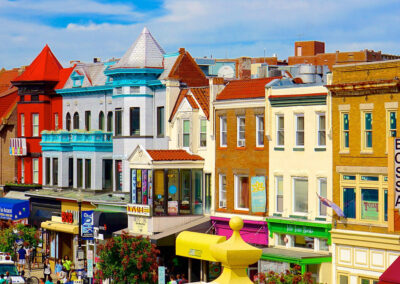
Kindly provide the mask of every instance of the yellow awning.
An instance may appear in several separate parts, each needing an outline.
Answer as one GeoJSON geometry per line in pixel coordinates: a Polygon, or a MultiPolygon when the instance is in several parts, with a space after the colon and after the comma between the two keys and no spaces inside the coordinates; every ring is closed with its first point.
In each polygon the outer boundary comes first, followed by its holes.
{"type": "Polygon", "coordinates": [[[46,221],[41,223],[41,227],[48,230],[63,232],[71,234],[78,234],[79,232],[79,226],[77,225],[68,224],[51,221],[46,221]]]}

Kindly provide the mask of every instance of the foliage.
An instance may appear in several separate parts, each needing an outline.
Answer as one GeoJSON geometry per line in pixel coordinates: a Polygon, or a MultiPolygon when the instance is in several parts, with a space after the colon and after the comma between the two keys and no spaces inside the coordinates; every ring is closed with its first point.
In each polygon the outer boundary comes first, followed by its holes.
{"type": "Polygon", "coordinates": [[[255,284],[291,284],[293,283],[296,284],[310,284],[314,283],[311,277],[311,272],[307,272],[303,276],[300,271],[301,267],[299,265],[295,265],[294,267],[284,273],[278,273],[271,271],[268,274],[260,273],[256,276],[255,284]]]}
{"type": "Polygon", "coordinates": [[[123,234],[108,240],[105,245],[99,245],[97,253],[99,257],[99,268],[96,277],[104,280],[109,278],[114,280],[117,283],[157,283],[157,271],[158,269],[156,259],[157,255],[161,252],[157,250],[155,245],[150,243],[149,239],[145,239],[142,236],[136,237],[129,236],[125,231],[123,234]]]}
{"type": "Polygon", "coordinates": [[[27,247],[37,247],[41,240],[40,240],[39,236],[39,232],[36,228],[24,225],[25,224],[14,224],[10,221],[0,221],[0,251],[10,253],[14,258],[15,252],[14,248],[16,244],[16,240],[21,239],[24,241],[23,245],[27,247]]]}

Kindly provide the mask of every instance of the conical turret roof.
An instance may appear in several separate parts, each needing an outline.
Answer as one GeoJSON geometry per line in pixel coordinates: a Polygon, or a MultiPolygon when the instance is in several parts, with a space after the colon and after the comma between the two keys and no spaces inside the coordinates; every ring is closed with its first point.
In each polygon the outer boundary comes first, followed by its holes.
{"type": "Polygon", "coordinates": [[[34,60],[26,69],[22,74],[13,80],[14,82],[23,81],[59,81],[59,73],[63,68],[62,66],[52,52],[47,44],[40,53],[34,60]]]}
{"type": "Polygon", "coordinates": [[[117,64],[113,66],[113,70],[115,68],[163,68],[163,56],[165,52],[151,34],[149,30],[145,26],[144,28],[139,36],[133,44],[127,51],[117,64]]]}

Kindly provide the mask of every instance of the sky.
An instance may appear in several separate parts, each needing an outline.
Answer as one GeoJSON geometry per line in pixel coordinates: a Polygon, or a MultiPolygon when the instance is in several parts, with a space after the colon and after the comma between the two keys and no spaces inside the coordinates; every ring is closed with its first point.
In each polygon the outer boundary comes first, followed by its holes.
{"type": "Polygon", "coordinates": [[[384,53],[400,55],[400,0],[394,0],[263,0],[137,0],[133,1],[113,0],[0,0],[0,68],[11,68],[29,64],[47,43],[64,67],[70,66],[69,62],[75,60],[90,62],[95,56],[105,61],[113,57],[120,58],[139,35],[145,25],[167,53],[175,52],[182,46],[195,57],[232,58],[243,56],[259,57],[276,55],[282,60],[294,54],[294,41],[316,40],[325,42],[326,52],[370,50],[380,51],[384,53]]]}

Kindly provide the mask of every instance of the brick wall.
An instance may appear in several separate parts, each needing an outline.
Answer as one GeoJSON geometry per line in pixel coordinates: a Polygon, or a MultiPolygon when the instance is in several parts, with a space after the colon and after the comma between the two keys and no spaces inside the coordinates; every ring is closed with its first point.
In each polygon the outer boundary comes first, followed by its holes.
{"type": "Polygon", "coordinates": [[[16,129],[17,121],[16,108],[9,118],[6,126],[5,124],[0,133],[1,150],[0,153],[0,184],[3,185],[7,182],[13,182],[15,177],[17,176],[17,166],[16,168],[17,159],[9,154],[10,138],[16,138],[16,129]]]}

